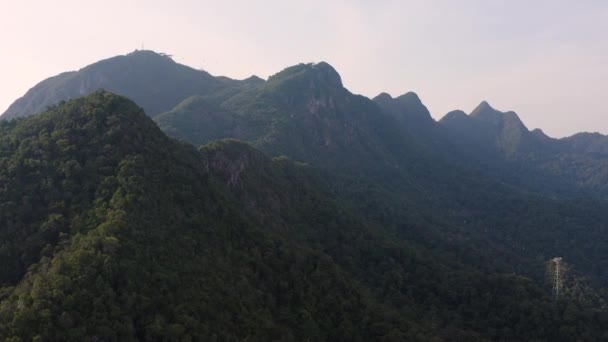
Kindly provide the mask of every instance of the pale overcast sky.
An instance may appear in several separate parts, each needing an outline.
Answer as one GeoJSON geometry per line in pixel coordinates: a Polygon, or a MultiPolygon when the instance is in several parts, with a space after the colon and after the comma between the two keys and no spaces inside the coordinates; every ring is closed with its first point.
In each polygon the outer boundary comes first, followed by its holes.
{"type": "Polygon", "coordinates": [[[176,61],[220,75],[241,79],[253,74],[266,77],[296,63],[326,61],[338,70],[346,87],[353,92],[372,97],[383,91],[396,96],[409,91],[416,91],[437,120],[454,108],[470,112],[481,100],[488,100],[496,109],[516,111],[529,128],[542,128],[549,136],[560,137],[583,131],[608,132],[608,101],[605,97],[608,78],[608,0],[416,0],[290,1],[118,0],[89,1],[77,0],[0,0],[0,112],[39,81],[63,71],[74,70],[101,59],[130,52],[144,44],[145,48],[174,55],[176,61]]]}

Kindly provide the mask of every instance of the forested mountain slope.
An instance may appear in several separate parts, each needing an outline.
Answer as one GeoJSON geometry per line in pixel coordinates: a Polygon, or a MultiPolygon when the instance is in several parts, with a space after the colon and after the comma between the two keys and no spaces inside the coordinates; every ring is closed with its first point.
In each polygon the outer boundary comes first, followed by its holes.
{"type": "MultiPolygon", "coordinates": [[[[170,68],[164,78],[186,69],[185,88],[158,84],[156,68],[128,76],[130,97],[158,101],[154,122],[131,101],[104,91],[51,107],[46,113],[0,123],[0,337],[17,340],[38,337],[50,340],[164,339],[273,340],[605,340],[606,304],[608,281],[608,206],[605,186],[606,136],[585,133],[564,139],[551,139],[538,130],[529,131],[514,112],[501,113],[484,102],[470,114],[455,110],[437,123],[414,92],[395,97],[383,93],[372,100],[346,90],[339,75],[328,63],[302,64],[287,68],[265,81],[255,77],[240,81],[218,78],[176,64],[166,56],[142,51],[87,67],[150,59],[170,68]],[[552,298],[551,259],[562,256],[565,271],[559,299],[552,298]]],[[[52,95],[51,87],[40,87],[43,98],[52,95]]],[[[120,67],[108,75],[126,72],[120,67]]]]}
{"type": "Polygon", "coordinates": [[[434,121],[418,96],[412,92],[393,98],[384,92],[371,101],[364,97],[352,95],[344,88],[337,72],[326,63],[293,66],[276,74],[267,82],[254,76],[242,81],[219,77],[174,62],[169,55],[144,50],[100,61],[75,72],[66,72],[41,82],[12,104],[1,118],[8,119],[34,114],[60,101],[82,96],[101,88],[129,97],[144,108],[151,117],[163,114],[156,120],[166,133],[197,145],[229,136],[248,141],[272,155],[286,154],[302,161],[317,158],[317,151],[297,146],[325,144],[333,148],[333,159],[343,165],[348,163],[340,149],[351,146],[360,152],[370,148],[369,154],[382,155],[381,162],[395,164],[387,155],[385,146],[361,146],[360,140],[374,141],[372,131],[385,133],[387,125],[393,125],[397,131],[389,135],[396,149],[400,139],[393,137],[404,130],[419,145],[469,168],[473,167],[490,176],[518,187],[548,195],[573,197],[590,195],[608,198],[607,138],[601,135],[581,133],[565,139],[551,139],[538,130],[529,131],[514,112],[501,113],[484,102],[469,115],[461,111],[451,112],[438,122],[434,121]],[[365,130],[355,128],[352,120],[366,122],[365,130]],[[342,128],[350,134],[335,133],[342,128]],[[295,127],[306,128],[305,133],[295,127]]]}
{"type": "Polygon", "coordinates": [[[502,145],[513,154],[531,148],[534,140],[514,113],[502,114],[485,104],[473,113],[471,121],[476,125],[492,125],[493,130],[478,130],[466,136],[473,141],[468,145],[460,141],[441,123],[434,122],[417,96],[412,93],[393,99],[385,93],[374,100],[351,94],[344,88],[336,71],[326,63],[297,65],[272,76],[267,82],[255,88],[230,94],[201,96],[187,100],[170,112],[160,115],[155,119],[167,133],[198,145],[222,138],[235,138],[249,142],[271,156],[285,155],[292,159],[309,163],[325,172],[334,193],[377,222],[413,239],[417,239],[426,244],[442,244],[428,234],[434,232],[439,235],[454,234],[453,240],[464,238],[467,244],[491,245],[480,249],[492,262],[492,268],[501,263],[508,270],[527,271],[529,275],[540,274],[539,260],[546,260],[555,255],[563,256],[603,281],[608,280],[600,265],[608,261],[608,250],[601,240],[608,228],[607,204],[601,200],[575,200],[547,197],[544,191],[534,192],[508,177],[514,178],[509,169],[502,169],[506,155],[497,151],[502,145]],[[498,147],[484,140],[500,138],[498,147]],[[505,173],[491,173],[496,168],[505,173]],[[479,160],[487,157],[485,164],[479,160]]]}
{"type": "Polygon", "coordinates": [[[0,275],[0,337],[5,340],[208,340],[424,340],[560,340],[605,338],[606,313],[592,304],[569,298],[553,302],[548,289],[541,283],[522,276],[491,271],[458,259],[459,247],[442,251],[397,237],[386,228],[354,213],[326,189],[326,182],[313,168],[281,158],[272,160],[247,145],[234,141],[220,141],[197,150],[169,139],[132,102],[106,92],[100,92],[58,106],[26,120],[3,122],[0,127],[0,224],[2,269],[0,275]]]}
{"type": "MultiPolygon", "coordinates": [[[[384,113],[367,98],[354,95],[344,88],[337,72],[327,63],[301,64],[288,68],[269,78],[267,82],[252,89],[223,96],[211,95],[189,99],[170,111],[159,116],[156,120],[161,128],[173,136],[184,139],[196,145],[207,143],[215,139],[228,137],[246,141],[272,155],[287,155],[295,160],[312,161],[325,168],[344,168],[358,163],[363,159],[377,158],[379,163],[393,163],[390,150],[399,146],[378,145],[377,135],[385,131],[386,122],[384,113]]],[[[396,136],[400,133],[395,130],[392,134],[396,136]]]]}
{"type": "MultiPolygon", "coordinates": [[[[338,73],[327,63],[297,65],[283,70],[266,81],[253,77],[235,85],[206,91],[185,100],[169,112],[159,115],[155,120],[166,133],[192,143],[196,146],[225,138],[234,138],[248,142],[270,156],[287,156],[294,160],[310,163],[331,180],[327,188],[375,222],[427,243],[434,240],[426,235],[428,231],[449,232],[484,245],[490,236],[496,245],[482,250],[507,269],[527,270],[529,275],[538,274],[539,264],[530,260],[544,260],[561,254],[579,267],[602,279],[606,277],[602,266],[607,258],[602,239],[606,225],[606,203],[602,200],[570,200],[573,195],[583,196],[593,183],[595,194],[601,192],[603,136],[581,136],[555,141],[537,131],[529,132],[515,113],[500,113],[484,103],[469,116],[461,112],[451,113],[439,123],[434,121],[416,94],[410,93],[394,98],[384,93],[372,100],[351,93],[344,87],[338,73]],[[563,150],[578,160],[592,160],[588,163],[570,162],[557,153],[563,150]],[[571,168],[591,170],[589,175],[573,172],[571,168]],[[544,197],[568,194],[565,199],[544,197]],[[585,253],[579,252],[580,246],[585,246],[585,253]]],[[[136,58],[140,54],[167,64],[175,64],[166,57],[142,50],[123,58],[136,58]]]]}
{"type": "Polygon", "coordinates": [[[54,105],[63,100],[67,100],[89,94],[99,89],[103,89],[126,96],[134,100],[145,109],[148,115],[153,116],[170,109],[189,96],[216,91],[236,85],[240,82],[223,77],[214,77],[204,71],[194,69],[174,62],[170,56],[146,50],[137,50],[126,55],[114,57],[94,63],[77,71],[67,72],[47,79],[34,86],[22,97],[14,102],[0,118],[5,119],[27,116],[43,111],[49,106],[54,105]]]}

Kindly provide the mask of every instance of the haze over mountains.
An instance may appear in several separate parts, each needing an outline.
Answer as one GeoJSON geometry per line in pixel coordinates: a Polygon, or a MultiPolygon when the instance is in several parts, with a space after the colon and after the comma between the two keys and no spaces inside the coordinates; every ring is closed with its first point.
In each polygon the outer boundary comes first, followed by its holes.
{"type": "Polygon", "coordinates": [[[469,114],[455,110],[436,122],[417,95],[411,92],[394,98],[384,92],[373,99],[348,92],[336,70],[328,63],[301,64],[286,68],[266,80],[254,77],[240,81],[219,77],[175,63],[169,56],[140,50],[45,80],[15,102],[2,117],[0,128],[0,261],[0,337],[7,339],[78,340],[206,340],[422,340],[600,340],[608,338],[606,303],[608,292],[608,138],[598,134],[582,134],[555,140],[538,130],[530,131],[514,112],[499,112],[484,101],[469,114]],[[551,259],[562,256],[565,269],[558,298],[553,292],[551,259]]]}

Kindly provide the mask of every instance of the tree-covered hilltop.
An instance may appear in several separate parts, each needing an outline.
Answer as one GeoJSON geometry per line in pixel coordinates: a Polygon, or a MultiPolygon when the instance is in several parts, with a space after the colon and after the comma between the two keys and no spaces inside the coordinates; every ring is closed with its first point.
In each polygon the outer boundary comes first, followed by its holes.
{"type": "Polygon", "coordinates": [[[100,89],[104,89],[131,98],[144,108],[148,115],[153,116],[171,109],[181,101],[191,96],[204,93],[208,93],[240,85],[239,81],[234,80],[224,77],[214,77],[203,70],[197,70],[175,62],[168,55],[147,50],[137,50],[126,55],[114,57],[91,64],[77,71],[66,72],[47,79],[34,86],[22,97],[14,102],[0,118],[9,119],[31,115],[45,110],[47,106],[52,106],[63,100],[67,100],[86,95],[100,89]]]}
{"type": "Polygon", "coordinates": [[[258,150],[237,141],[220,141],[197,149],[167,138],[138,107],[125,98],[99,91],[89,96],[59,105],[35,117],[0,123],[0,225],[2,269],[0,275],[0,338],[7,341],[46,340],[283,340],[287,341],[518,340],[605,340],[606,313],[593,305],[570,297],[554,301],[549,287],[524,276],[493,271],[491,259],[482,267],[464,258],[470,248],[465,245],[448,248],[440,243],[434,248],[419,242],[401,238],[389,229],[362,217],[332,195],[326,180],[313,167],[281,158],[270,159],[258,150]]]}

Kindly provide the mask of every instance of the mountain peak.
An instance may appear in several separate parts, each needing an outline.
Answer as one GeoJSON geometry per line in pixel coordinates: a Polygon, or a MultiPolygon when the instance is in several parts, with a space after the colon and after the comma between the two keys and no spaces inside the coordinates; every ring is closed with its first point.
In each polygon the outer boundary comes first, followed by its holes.
{"type": "Polygon", "coordinates": [[[491,106],[488,102],[484,100],[472,111],[470,115],[473,117],[475,117],[487,115],[499,112],[491,106]]]}
{"type": "Polygon", "coordinates": [[[293,80],[306,80],[318,85],[322,84],[330,87],[343,88],[342,80],[338,72],[329,64],[325,62],[321,62],[317,63],[311,63],[305,64],[303,63],[289,67],[274,75],[269,78],[269,81],[274,82],[283,82],[293,80]]]}
{"type": "Polygon", "coordinates": [[[140,61],[168,62],[172,64],[176,64],[176,62],[172,59],[172,55],[166,53],[158,52],[151,50],[135,50],[123,56],[117,56],[107,59],[109,60],[121,58],[126,58],[127,60],[140,61]]]}
{"type": "Polygon", "coordinates": [[[165,53],[157,52],[153,50],[146,50],[142,49],[142,50],[137,49],[127,54],[127,56],[155,56],[170,57],[172,56],[165,53]]]}
{"type": "Polygon", "coordinates": [[[84,67],[77,71],[56,75],[37,84],[24,95],[13,103],[2,116],[2,120],[26,116],[41,112],[48,106],[67,100],[90,94],[98,89],[104,89],[130,98],[145,109],[147,114],[153,117],[172,108],[183,100],[191,96],[221,89],[236,82],[224,77],[214,77],[206,72],[182,65],[172,60],[170,55],[149,50],[136,50],[125,55],[116,56],[101,60],[84,67]]]}
{"type": "Polygon", "coordinates": [[[412,102],[415,102],[422,103],[422,102],[418,95],[414,92],[411,91],[397,97],[396,100],[412,102]]]}
{"type": "Polygon", "coordinates": [[[245,82],[243,83],[254,84],[261,84],[265,82],[265,80],[261,78],[256,75],[253,75],[241,81],[245,82]]]}
{"type": "Polygon", "coordinates": [[[377,95],[377,96],[372,99],[375,101],[388,101],[393,100],[393,98],[389,93],[383,92],[377,95]]]}
{"type": "Polygon", "coordinates": [[[493,108],[487,101],[483,101],[470,113],[469,117],[486,122],[496,124],[506,121],[504,120],[513,121],[521,121],[515,112],[511,111],[507,112],[502,112],[493,108]]]}
{"type": "Polygon", "coordinates": [[[503,126],[516,127],[523,130],[528,131],[528,130],[519,117],[515,112],[511,111],[506,112],[502,112],[493,108],[488,102],[483,101],[470,113],[469,117],[476,120],[480,122],[484,122],[493,126],[503,126]]]}
{"type": "Polygon", "coordinates": [[[392,98],[388,93],[381,93],[372,100],[381,107],[383,111],[397,118],[405,118],[408,120],[413,120],[425,122],[429,122],[433,121],[429,111],[424,105],[416,93],[412,92],[408,92],[396,98],[392,98]]]}
{"type": "Polygon", "coordinates": [[[320,62],[315,64],[312,64],[312,68],[316,75],[321,78],[329,84],[338,87],[343,87],[341,77],[337,71],[329,64],[325,62],[320,62]]]}
{"type": "Polygon", "coordinates": [[[552,139],[547,135],[546,135],[542,129],[537,128],[533,130],[532,129],[531,133],[534,137],[545,140],[550,139],[552,139]]]}
{"type": "Polygon", "coordinates": [[[445,124],[452,124],[465,121],[469,119],[468,115],[463,111],[461,110],[453,110],[444,115],[439,121],[440,123],[445,124]]]}

